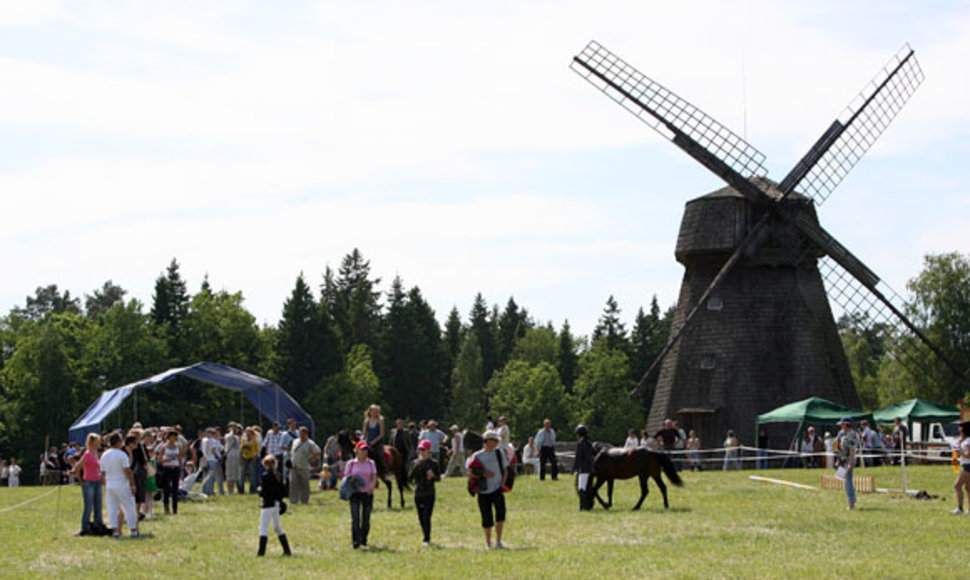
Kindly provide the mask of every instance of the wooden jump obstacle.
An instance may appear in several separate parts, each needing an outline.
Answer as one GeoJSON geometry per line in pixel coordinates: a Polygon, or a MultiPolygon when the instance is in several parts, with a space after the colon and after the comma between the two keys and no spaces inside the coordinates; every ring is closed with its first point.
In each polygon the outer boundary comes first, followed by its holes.
{"type": "MultiPolygon", "coordinates": [[[[875,480],[873,476],[854,476],[853,479],[856,491],[862,493],[872,493],[876,492],[875,480]]],[[[844,482],[840,479],[833,475],[824,474],[820,476],[820,485],[821,489],[844,490],[844,482]]]]}

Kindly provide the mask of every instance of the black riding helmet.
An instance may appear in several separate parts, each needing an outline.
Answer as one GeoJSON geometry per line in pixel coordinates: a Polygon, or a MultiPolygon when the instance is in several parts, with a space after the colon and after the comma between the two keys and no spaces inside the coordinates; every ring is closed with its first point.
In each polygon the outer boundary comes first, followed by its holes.
{"type": "Polygon", "coordinates": [[[584,436],[588,435],[588,431],[585,425],[580,424],[574,429],[575,433],[579,435],[580,434],[584,436]]]}

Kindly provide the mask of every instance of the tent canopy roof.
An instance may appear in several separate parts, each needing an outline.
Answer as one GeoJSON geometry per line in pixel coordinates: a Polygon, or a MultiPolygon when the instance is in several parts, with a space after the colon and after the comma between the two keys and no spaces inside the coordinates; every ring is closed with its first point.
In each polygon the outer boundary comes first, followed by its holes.
{"type": "Polygon", "coordinates": [[[866,419],[872,422],[873,418],[872,413],[854,409],[817,397],[811,397],[806,399],[788,404],[758,416],[757,423],[798,422],[808,421],[823,424],[834,424],[844,417],[848,417],[855,421],[866,419]]]}
{"type": "Polygon", "coordinates": [[[313,432],[314,424],[313,420],[288,393],[275,383],[267,379],[227,366],[209,362],[200,362],[188,367],[174,368],[145,379],[104,392],[100,396],[69,429],[69,440],[82,442],[88,433],[98,431],[101,423],[129,397],[135,389],[154,386],[170,381],[179,375],[212,385],[240,392],[270,421],[283,421],[287,418],[294,418],[299,425],[305,425],[313,432]]]}
{"type": "Polygon", "coordinates": [[[961,419],[959,408],[954,405],[942,405],[918,398],[914,398],[889,405],[878,410],[873,413],[876,421],[880,423],[893,423],[896,417],[901,417],[904,422],[915,421],[952,421],[961,419]]]}

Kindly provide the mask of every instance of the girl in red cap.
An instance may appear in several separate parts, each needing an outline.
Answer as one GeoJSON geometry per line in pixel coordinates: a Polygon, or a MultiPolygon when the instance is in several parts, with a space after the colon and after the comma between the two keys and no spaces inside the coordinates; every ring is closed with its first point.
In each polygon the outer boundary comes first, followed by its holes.
{"type": "Polygon", "coordinates": [[[435,482],[440,480],[440,471],[438,462],[433,459],[431,455],[432,443],[428,440],[422,440],[418,445],[418,458],[411,464],[408,474],[409,481],[415,483],[415,492],[414,499],[418,514],[419,520],[423,533],[423,546],[429,546],[431,539],[431,521],[435,500],[435,482]]]}
{"type": "Polygon", "coordinates": [[[344,473],[346,477],[360,477],[361,483],[350,496],[351,525],[353,548],[357,549],[361,546],[367,546],[368,536],[370,525],[370,517],[373,505],[373,492],[377,484],[377,472],[375,462],[368,457],[369,446],[364,440],[356,442],[355,451],[356,457],[347,463],[344,473]]]}

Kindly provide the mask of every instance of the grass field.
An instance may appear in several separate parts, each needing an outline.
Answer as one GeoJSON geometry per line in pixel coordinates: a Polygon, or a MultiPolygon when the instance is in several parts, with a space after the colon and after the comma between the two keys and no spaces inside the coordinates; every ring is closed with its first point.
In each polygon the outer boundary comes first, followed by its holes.
{"type": "MultiPolygon", "coordinates": [[[[797,470],[684,473],[685,488],[669,487],[671,509],[665,511],[655,485],[640,512],[630,511],[639,493],[634,481],[618,482],[612,511],[578,512],[571,478],[541,482],[534,477],[521,477],[508,498],[507,551],[485,551],[475,500],[466,493],[463,480],[451,479],[438,484],[433,547],[422,548],[420,530],[410,497],[406,511],[375,506],[369,549],[351,549],[348,506],[332,492],[314,492],[309,506],[294,506],[282,519],[295,554],[293,558],[281,559],[279,545],[271,536],[267,557],[257,560],[258,510],[255,496],[220,497],[204,503],[183,503],[179,515],[142,523],[142,540],[76,537],[82,503],[79,488],[0,488],[0,578],[76,578],[82,573],[99,578],[563,578],[604,579],[609,578],[963,578],[970,575],[962,537],[970,530],[970,518],[948,515],[954,504],[950,466],[915,466],[908,469],[909,486],[941,496],[935,501],[918,501],[887,494],[861,494],[856,512],[847,512],[843,491],[805,490],[754,482],[747,477],[755,473],[818,486],[820,470],[797,470]]],[[[875,468],[857,471],[875,476],[878,487],[900,487],[899,468],[875,468]]]]}

